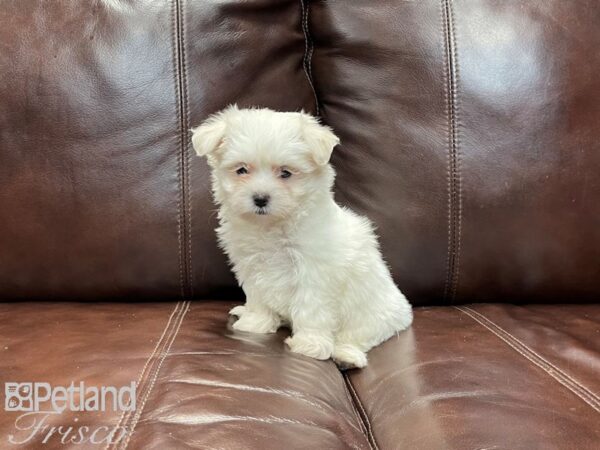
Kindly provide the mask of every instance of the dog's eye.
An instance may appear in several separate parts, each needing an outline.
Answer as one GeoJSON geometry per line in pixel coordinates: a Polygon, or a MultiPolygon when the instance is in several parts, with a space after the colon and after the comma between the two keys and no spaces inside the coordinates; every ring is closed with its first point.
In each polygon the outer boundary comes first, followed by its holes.
{"type": "Polygon", "coordinates": [[[292,174],[289,170],[283,169],[280,174],[280,178],[286,179],[292,176],[292,174]]]}
{"type": "Polygon", "coordinates": [[[239,175],[247,174],[248,172],[247,168],[243,167],[241,167],[236,170],[236,174],[239,175]]]}

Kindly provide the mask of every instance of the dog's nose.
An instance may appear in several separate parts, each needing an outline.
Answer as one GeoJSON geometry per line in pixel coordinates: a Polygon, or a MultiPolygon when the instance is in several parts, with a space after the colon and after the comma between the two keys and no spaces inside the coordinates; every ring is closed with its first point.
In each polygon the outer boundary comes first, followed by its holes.
{"type": "Polygon", "coordinates": [[[267,206],[268,203],[270,198],[269,195],[254,195],[253,198],[254,203],[257,207],[261,208],[267,206]]]}

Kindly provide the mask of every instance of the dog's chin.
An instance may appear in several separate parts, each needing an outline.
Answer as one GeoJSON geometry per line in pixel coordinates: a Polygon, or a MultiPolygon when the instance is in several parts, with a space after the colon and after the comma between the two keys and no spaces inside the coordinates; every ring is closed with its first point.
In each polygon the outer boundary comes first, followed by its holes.
{"type": "Polygon", "coordinates": [[[282,223],[282,221],[288,220],[287,215],[282,215],[280,211],[277,211],[267,207],[268,208],[254,208],[239,215],[243,220],[257,224],[268,226],[282,223]]]}
{"type": "Polygon", "coordinates": [[[239,217],[247,221],[262,222],[272,220],[276,218],[272,211],[268,208],[262,208],[256,208],[249,210],[244,211],[239,214],[239,217]]]}

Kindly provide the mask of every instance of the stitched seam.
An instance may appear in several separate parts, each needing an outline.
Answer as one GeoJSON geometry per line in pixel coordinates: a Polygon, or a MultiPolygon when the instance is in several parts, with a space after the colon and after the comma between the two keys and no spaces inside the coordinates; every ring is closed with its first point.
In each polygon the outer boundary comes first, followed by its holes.
{"type": "Polygon", "coordinates": [[[348,376],[344,372],[344,378],[354,400],[355,405],[359,408],[361,418],[367,434],[367,440],[371,449],[379,450],[377,443],[374,436],[369,418],[355,389],[348,376]]]}
{"type": "Polygon", "coordinates": [[[456,298],[459,286],[460,264],[462,237],[462,218],[463,210],[462,187],[461,162],[460,142],[459,137],[460,121],[458,91],[459,79],[459,64],[457,50],[456,35],[453,3],[452,0],[447,0],[449,7],[450,26],[453,56],[454,80],[453,102],[454,108],[454,116],[455,123],[453,128],[454,132],[455,177],[455,199],[457,211],[456,212],[456,226],[455,224],[456,235],[454,273],[452,297],[452,302],[456,298]]]}
{"type": "Polygon", "coordinates": [[[184,126],[182,128],[182,142],[183,140],[182,153],[184,154],[185,170],[184,186],[187,199],[187,220],[186,229],[188,270],[187,279],[190,298],[193,297],[193,281],[192,258],[192,228],[191,230],[192,218],[190,168],[191,164],[190,157],[190,139],[188,139],[188,131],[191,127],[190,124],[187,73],[186,43],[185,14],[186,9],[184,5],[184,0],[180,0],[182,5],[180,14],[181,32],[181,44],[180,48],[182,71],[183,108],[185,112],[183,119],[184,126]]]}
{"type": "Polygon", "coordinates": [[[309,18],[309,0],[300,0],[301,6],[301,20],[305,43],[305,49],[303,59],[303,68],[313,94],[315,103],[315,112],[318,117],[320,114],[320,108],[317,93],[314,85],[312,73],[312,58],[314,47],[310,33],[308,22],[309,18]]]}
{"type": "MultiPolygon", "coordinates": [[[[443,76],[444,98],[446,105],[447,128],[446,143],[447,147],[450,148],[451,124],[451,116],[450,99],[448,89],[449,71],[448,64],[449,66],[448,45],[445,4],[445,0],[441,0],[440,4],[441,10],[442,23],[443,48],[444,52],[443,65],[443,76]]],[[[452,237],[452,228],[451,224],[452,210],[451,184],[450,169],[450,151],[447,155],[448,164],[446,176],[447,180],[447,244],[446,267],[446,277],[444,283],[444,292],[443,296],[445,302],[447,298],[450,284],[449,279],[451,271],[452,237]]]]}
{"type": "Polygon", "coordinates": [[[174,32],[174,37],[176,76],[176,88],[179,128],[178,144],[179,146],[178,163],[180,190],[179,220],[181,231],[180,245],[181,261],[181,268],[182,294],[183,298],[190,296],[191,277],[190,258],[191,241],[188,220],[192,216],[189,211],[188,176],[189,156],[187,138],[187,94],[184,54],[183,27],[181,0],[173,0],[174,32]]]}
{"type": "MultiPolygon", "coordinates": [[[[179,188],[177,203],[177,229],[178,247],[179,269],[179,274],[180,294],[181,298],[185,298],[184,261],[184,256],[182,251],[183,245],[182,237],[183,233],[182,210],[182,178],[181,169],[182,165],[181,154],[182,136],[179,128],[177,135],[177,181],[179,188]]],[[[176,112],[178,127],[181,128],[181,116],[179,72],[178,57],[177,23],[176,0],[171,0],[172,29],[171,34],[173,51],[172,59],[174,79],[176,106],[176,112]]]]}
{"type": "Polygon", "coordinates": [[[581,399],[593,409],[600,414],[600,403],[594,394],[555,366],[550,363],[516,338],[488,319],[484,316],[469,308],[455,306],[455,308],[468,316],[492,333],[532,363],[541,369],[554,379],[581,399]]]}
{"type": "Polygon", "coordinates": [[[131,438],[142,414],[146,403],[154,387],[164,361],[168,355],[173,344],[178,334],[185,317],[190,308],[191,301],[186,301],[179,315],[176,327],[168,340],[168,344],[165,348],[165,350],[162,355],[151,379],[151,383],[145,395],[139,408],[136,412],[133,418],[133,422],[131,425],[127,438],[122,446],[123,450],[127,448],[131,438]]]}
{"type": "Polygon", "coordinates": [[[468,315],[497,336],[523,356],[546,372],[546,373],[583,400],[596,411],[600,412],[600,404],[595,397],[593,393],[575,381],[563,372],[553,366],[543,358],[523,344],[511,335],[484,317],[472,310],[469,310],[473,313],[482,317],[482,320],[486,321],[490,324],[489,326],[464,310],[463,312],[468,315]]]}
{"type": "Polygon", "coordinates": [[[584,395],[588,396],[600,405],[600,397],[593,392],[563,370],[556,366],[523,342],[506,330],[505,330],[483,314],[470,308],[465,306],[463,308],[476,315],[493,327],[500,333],[505,334],[508,338],[513,340],[517,345],[521,346],[524,350],[529,352],[539,359],[553,371],[554,371],[560,376],[564,377],[576,386],[584,395]]]}
{"type": "MultiPolygon", "coordinates": [[[[159,351],[152,362],[152,366],[148,373],[148,377],[145,381],[144,385],[137,390],[137,398],[145,398],[148,392],[151,378],[152,380],[152,375],[157,370],[156,367],[160,360],[159,355],[164,354],[165,350],[172,335],[175,327],[183,309],[181,307],[174,316],[174,320],[167,330],[166,337],[161,346],[159,351]]],[[[122,427],[130,433],[132,432],[131,424],[133,421],[137,422],[136,416],[138,412],[137,410],[131,412],[126,418],[125,422],[123,422],[122,427]]],[[[123,449],[124,440],[115,444],[116,449],[120,446],[123,449]]]]}
{"type": "MultiPolygon", "coordinates": [[[[160,337],[155,345],[154,349],[146,361],[139,375],[136,386],[136,390],[138,393],[142,391],[142,386],[148,380],[145,377],[147,368],[148,368],[151,362],[154,362],[154,358],[158,351],[163,345],[165,336],[170,327],[174,317],[182,304],[181,302],[177,302],[177,303],[172,311],[160,337]]],[[[123,411],[117,424],[113,430],[118,430],[120,426],[126,427],[126,425],[129,420],[132,413],[131,411],[123,411]]],[[[104,449],[107,450],[112,446],[114,448],[119,444],[118,442],[114,443],[108,442],[104,449]]]]}
{"type": "Polygon", "coordinates": [[[445,56],[444,60],[445,80],[445,97],[447,105],[448,127],[448,169],[447,173],[448,211],[448,238],[447,271],[444,292],[444,299],[453,303],[457,294],[459,278],[459,265],[462,224],[462,201],[460,167],[460,159],[458,133],[459,124],[458,117],[458,96],[457,92],[458,78],[458,66],[456,49],[454,20],[451,0],[442,0],[441,5],[445,56]]]}

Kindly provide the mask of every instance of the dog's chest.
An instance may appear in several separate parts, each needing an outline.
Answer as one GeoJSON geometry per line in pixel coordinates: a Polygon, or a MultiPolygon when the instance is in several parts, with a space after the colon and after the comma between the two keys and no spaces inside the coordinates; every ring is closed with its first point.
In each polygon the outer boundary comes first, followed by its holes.
{"type": "Polygon", "coordinates": [[[244,232],[225,226],[218,228],[218,234],[222,245],[233,264],[233,268],[241,282],[260,277],[266,282],[270,280],[284,280],[288,283],[292,282],[295,267],[298,261],[300,250],[291,238],[283,233],[272,233],[268,234],[244,232]]]}

